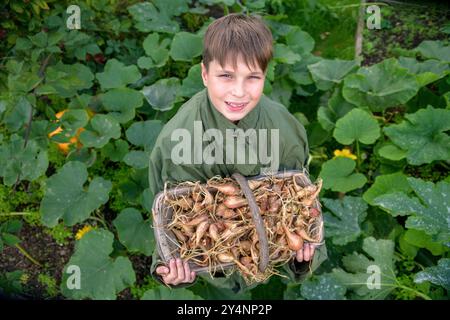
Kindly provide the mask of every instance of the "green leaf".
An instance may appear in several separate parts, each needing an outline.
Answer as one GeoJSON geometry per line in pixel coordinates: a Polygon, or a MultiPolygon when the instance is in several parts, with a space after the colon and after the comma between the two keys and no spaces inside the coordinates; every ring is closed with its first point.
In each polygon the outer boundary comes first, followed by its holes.
{"type": "Polygon", "coordinates": [[[40,95],[47,95],[54,94],[59,95],[65,98],[71,97],[77,94],[78,91],[85,89],[91,88],[93,84],[94,76],[89,67],[78,63],[71,65],[66,65],[59,61],[56,65],[47,67],[45,74],[45,83],[41,85],[36,89],[36,93],[40,95]]]}
{"type": "Polygon", "coordinates": [[[274,60],[279,63],[293,64],[300,61],[302,57],[298,54],[294,52],[287,46],[283,44],[277,43],[276,42],[274,49],[274,60]]]}
{"type": "Polygon", "coordinates": [[[97,73],[96,76],[103,90],[107,89],[118,88],[124,87],[129,84],[134,83],[140,79],[141,75],[138,69],[135,65],[126,66],[121,62],[115,59],[111,59],[107,61],[103,72],[97,73]]]}
{"type": "Polygon", "coordinates": [[[402,192],[408,193],[412,190],[409,185],[406,177],[402,172],[397,172],[397,173],[382,175],[376,177],[374,183],[370,187],[363,195],[363,199],[368,203],[373,206],[375,206],[374,199],[382,195],[392,193],[397,191],[402,192]]]}
{"type": "Polygon", "coordinates": [[[88,124],[89,118],[89,116],[86,110],[82,109],[70,109],[66,111],[65,111],[61,118],[60,117],[60,121],[64,129],[65,133],[67,133],[70,135],[75,135],[77,130],[80,128],[84,127],[88,124]]]}
{"type": "Polygon", "coordinates": [[[333,134],[334,138],[340,143],[346,145],[350,145],[356,140],[366,144],[372,144],[380,137],[380,128],[376,120],[368,113],[360,109],[353,109],[342,118],[337,121],[333,134]]]}
{"type": "Polygon", "coordinates": [[[420,62],[413,58],[401,57],[399,59],[399,64],[403,67],[408,69],[410,73],[415,75],[420,85],[420,86],[424,86],[437,80],[441,78],[450,73],[450,69],[448,64],[446,63],[435,60],[427,60],[423,62],[420,62]]]}
{"type": "Polygon", "coordinates": [[[348,158],[340,157],[334,158],[336,159],[329,160],[322,165],[322,169],[319,175],[323,180],[323,185],[324,189],[331,189],[332,191],[343,192],[347,192],[362,187],[367,181],[366,177],[360,173],[352,173],[355,168],[356,164],[354,160],[348,158]]]}
{"type": "Polygon", "coordinates": [[[430,251],[433,255],[438,256],[443,254],[450,250],[443,245],[433,241],[431,236],[428,235],[424,232],[419,230],[409,229],[404,233],[404,239],[406,242],[419,248],[424,248],[430,251]]]}
{"type": "Polygon", "coordinates": [[[184,288],[174,289],[161,286],[154,289],[147,290],[144,294],[140,300],[204,300],[199,296],[195,295],[192,291],[184,288]]]}
{"type": "Polygon", "coordinates": [[[349,61],[337,59],[329,60],[324,59],[316,63],[309,65],[308,68],[316,84],[319,89],[324,91],[329,90],[334,86],[340,83],[345,76],[353,71],[358,68],[358,62],[353,60],[349,61]]]}
{"type": "Polygon", "coordinates": [[[125,133],[128,140],[134,145],[141,147],[143,147],[145,151],[151,151],[161,130],[162,130],[163,126],[162,122],[158,120],[146,120],[148,121],[135,122],[127,129],[125,133]]]}
{"type": "Polygon", "coordinates": [[[134,168],[139,169],[143,169],[148,167],[148,161],[150,154],[147,152],[142,151],[138,150],[133,150],[131,151],[125,155],[123,161],[128,165],[134,168]]]}
{"type": "Polygon", "coordinates": [[[328,212],[324,212],[324,224],[326,229],[325,233],[327,237],[331,237],[334,244],[339,245],[344,245],[357,239],[361,233],[360,224],[363,222],[367,215],[368,205],[359,197],[355,197],[347,196],[342,199],[344,200],[336,199],[337,200],[324,198],[323,201],[325,205],[332,213],[328,212]]]}
{"type": "Polygon", "coordinates": [[[370,256],[373,260],[368,259],[365,255],[357,253],[344,256],[342,260],[345,268],[347,272],[341,269],[333,269],[333,274],[342,285],[355,292],[355,298],[371,300],[386,298],[395,287],[396,282],[394,256],[394,249],[395,243],[390,240],[377,240],[372,237],[364,239],[362,250],[370,256]],[[380,288],[375,287],[376,283],[376,274],[380,274],[380,288]],[[372,285],[375,286],[370,289],[368,288],[372,285]]]}
{"type": "Polygon", "coordinates": [[[129,146],[128,142],[124,140],[119,139],[110,142],[101,149],[101,152],[103,156],[109,158],[111,161],[116,162],[122,161],[124,157],[128,152],[128,148],[129,146]]]}
{"type": "Polygon", "coordinates": [[[11,246],[15,246],[15,245],[20,243],[22,241],[18,237],[12,234],[6,233],[1,233],[1,237],[5,245],[11,246]]]}
{"type": "Polygon", "coordinates": [[[443,287],[448,291],[450,291],[450,258],[443,258],[438,261],[438,265],[433,267],[429,267],[422,271],[416,274],[415,279],[414,277],[414,282],[419,283],[423,282],[428,281],[434,284],[439,285],[443,287]]]}
{"type": "Polygon", "coordinates": [[[185,61],[190,62],[194,58],[202,54],[203,46],[203,38],[202,36],[186,32],[178,32],[174,37],[171,45],[170,52],[170,56],[176,61],[185,61]]]}
{"type": "MultiPolygon", "coordinates": [[[[301,56],[301,60],[296,63],[290,67],[289,74],[289,78],[296,82],[297,84],[304,85],[309,85],[314,83],[314,82],[308,68],[309,65],[316,63],[322,59],[312,54],[306,54],[301,56]]],[[[275,79],[269,79],[272,81],[275,79]]]]}
{"type": "Polygon", "coordinates": [[[25,96],[19,96],[17,103],[13,107],[7,108],[3,120],[8,130],[14,132],[18,131],[21,128],[29,121],[30,115],[33,116],[35,115],[35,110],[25,96]]]}
{"type": "Polygon", "coordinates": [[[189,69],[187,77],[182,80],[182,85],[180,89],[179,95],[183,97],[187,97],[189,98],[196,94],[196,93],[201,91],[204,87],[201,76],[201,66],[200,64],[196,64],[189,69]]]}
{"type": "Polygon", "coordinates": [[[340,284],[338,280],[331,274],[322,275],[307,279],[301,286],[301,294],[305,299],[310,300],[345,300],[346,287],[340,284]]]}
{"type": "Polygon", "coordinates": [[[107,114],[114,118],[120,123],[126,123],[131,120],[135,118],[135,109],[141,107],[143,104],[143,96],[141,92],[132,89],[126,88],[119,88],[110,90],[104,94],[100,95],[100,98],[107,111],[111,111],[107,114]]]}
{"type": "Polygon", "coordinates": [[[49,227],[53,227],[57,224],[59,219],[63,219],[66,225],[71,226],[77,223],[82,222],[88,218],[91,212],[97,209],[108,201],[108,195],[112,188],[111,182],[99,177],[94,177],[86,191],[84,185],[88,176],[86,165],[77,161],[72,161],[67,163],[55,174],[49,178],[46,183],[45,194],[41,202],[40,210],[42,214],[42,221],[45,226],[49,227]]]}
{"type": "Polygon", "coordinates": [[[22,222],[20,220],[12,219],[13,220],[9,220],[5,221],[1,226],[0,224],[0,231],[3,231],[9,233],[17,233],[21,230],[22,226],[22,222]]]}
{"type": "Polygon", "coordinates": [[[143,47],[148,57],[143,57],[139,58],[138,62],[138,66],[144,69],[148,69],[156,67],[161,67],[165,65],[169,57],[169,52],[166,48],[168,42],[163,40],[160,44],[159,41],[159,34],[153,33],[147,36],[143,43],[143,47]]]}
{"type": "Polygon", "coordinates": [[[427,40],[425,41],[424,41],[416,48],[421,54],[423,56],[430,59],[436,59],[441,60],[446,62],[450,62],[450,46],[446,45],[445,45],[443,41],[433,41],[427,40]]]}
{"type": "Polygon", "coordinates": [[[157,32],[176,33],[179,29],[179,25],[172,17],[188,11],[187,3],[183,0],[174,0],[169,2],[160,0],[153,0],[152,3],[146,2],[136,4],[128,7],[128,10],[136,22],[136,27],[139,31],[146,32],[156,31],[157,32]]]}
{"type": "Polygon", "coordinates": [[[3,163],[0,167],[0,176],[3,177],[3,181],[6,186],[12,186],[18,181],[33,181],[45,174],[49,163],[47,152],[39,147],[37,142],[34,140],[29,140],[24,148],[25,141],[16,134],[12,134],[10,142],[5,142],[0,145],[0,163],[3,163]]]}
{"type": "Polygon", "coordinates": [[[378,154],[382,157],[390,160],[397,161],[406,158],[407,151],[401,149],[397,147],[397,146],[393,144],[387,143],[379,149],[378,150],[378,154]]]}
{"type": "Polygon", "coordinates": [[[141,91],[144,95],[149,104],[155,109],[161,111],[166,111],[171,110],[173,106],[177,96],[179,90],[181,86],[178,78],[172,78],[171,78],[158,80],[158,81],[150,86],[144,87],[141,91]]]}
{"type": "Polygon", "coordinates": [[[131,263],[128,258],[121,256],[115,259],[110,258],[110,255],[113,251],[113,241],[114,237],[112,233],[103,229],[93,230],[84,235],[84,237],[76,243],[75,252],[64,269],[61,285],[61,291],[65,297],[73,299],[83,299],[88,298],[102,300],[114,300],[119,292],[135,283],[136,277],[131,263]],[[80,272],[80,289],[69,289],[67,285],[74,281],[68,278],[77,275],[66,272],[70,266],[75,266],[79,268],[80,272]]]}
{"type": "Polygon", "coordinates": [[[450,129],[450,110],[440,109],[436,109],[429,105],[426,109],[421,109],[415,113],[405,115],[406,119],[399,124],[395,124],[384,128],[386,135],[398,146],[402,149],[407,151],[406,157],[409,163],[413,165],[419,165],[437,160],[445,160],[450,159],[450,136],[444,132],[450,129]]]}
{"type": "Polygon", "coordinates": [[[80,133],[80,140],[82,144],[86,147],[91,147],[100,148],[107,144],[110,139],[116,139],[120,138],[121,132],[121,128],[118,122],[110,115],[96,114],[90,121],[89,127],[86,128],[86,130],[80,133]]]}
{"type": "Polygon", "coordinates": [[[133,208],[126,208],[120,212],[120,213],[113,223],[117,230],[120,242],[131,252],[137,252],[145,254],[147,256],[151,256],[155,247],[154,237],[150,220],[144,221],[140,212],[133,208]]]}
{"type": "Polygon", "coordinates": [[[397,192],[380,196],[374,199],[374,204],[379,206],[391,213],[393,215],[410,215],[406,222],[406,228],[421,230],[431,236],[433,241],[438,242],[446,242],[450,241],[450,221],[448,217],[450,205],[450,183],[442,181],[435,184],[418,179],[410,177],[407,179],[410,186],[414,191],[417,197],[410,198],[404,192],[397,192]]]}
{"type": "Polygon", "coordinates": [[[405,103],[418,93],[419,85],[414,75],[411,75],[408,70],[400,66],[396,59],[387,59],[382,62],[369,67],[362,67],[356,73],[348,75],[344,80],[343,95],[346,100],[360,107],[368,107],[373,111],[382,111],[389,107],[405,103]]]}
{"type": "Polygon", "coordinates": [[[303,56],[304,54],[309,53],[313,50],[315,43],[314,39],[306,32],[301,30],[299,27],[295,26],[286,36],[286,43],[294,52],[299,54],[303,56]]]}
{"type": "Polygon", "coordinates": [[[339,87],[334,90],[332,95],[328,102],[327,107],[323,106],[319,107],[317,115],[318,120],[321,125],[325,130],[330,131],[334,129],[338,120],[343,117],[355,107],[354,105],[346,101],[342,96],[342,92],[339,87]]]}

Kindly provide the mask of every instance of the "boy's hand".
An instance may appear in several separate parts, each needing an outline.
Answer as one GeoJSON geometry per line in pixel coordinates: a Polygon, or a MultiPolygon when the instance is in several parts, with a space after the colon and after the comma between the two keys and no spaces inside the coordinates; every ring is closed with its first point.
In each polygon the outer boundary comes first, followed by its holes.
{"type": "Polygon", "coordinates": [[[296,259],[298,262],[309,261],[313,258],[315,250],[316,245],[309,243],[305,243],[302,249],[298,250],[296,253],[296,259]]]}
{"type": "Polygon", "coordinates": [[[156,268],[156,274],[161,275],[163,280],[166,284],[177,285],[181,283],[190,283],[194,281],[196,276],[195,272],[191,271],[188,262],[182,260],[178,258],[176,259],[171,259],[169,262],[169,266],[160,266],[156,268]]]}

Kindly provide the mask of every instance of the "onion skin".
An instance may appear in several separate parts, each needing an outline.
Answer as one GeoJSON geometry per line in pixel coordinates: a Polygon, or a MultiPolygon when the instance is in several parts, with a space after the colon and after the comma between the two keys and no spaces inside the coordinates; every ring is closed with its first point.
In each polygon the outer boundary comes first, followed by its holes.
{"type": "Polygon", "coordinates": [[[316,208],[312,207],[311,209],[310,207],[310,216],[313,217],[318,217],[320,215],[320,211],[316,208]]]}
{"type": "Polygon", "coordinates": [[[288,228],[284,226],[288,246],[291,250],[296,251],[300,250],[303,246],[303,239],[298,234],[290,232],[288,228]]]}
{"type": "Polygon", "coordinates": [[[214,188],[218,190],[220,192],[228,196],[238,195],[240,193],[240,189],[236,186],[234,184],[228,183],[226,184],[219,185],[211,184],[209,186],[214,188]]]}
{"type": "Polygon", "coordinates": [[[200,224],[202,222],[207,220],[208,218],[208,216],[206,215],[203,215],[199,216],[186,223],[184,223],[188,226],[196,226],[200,224]]]}
{"type": "Polygon", "coordinates": [[[209,227],[209,234],[210,238],[214,240],[214,241],[218,241],[219,239],[218,228],[216,224],[211,224],[209,227]]]}
{"type": "Polygon", "coordinates": [[[217,257],[220,262],[227,263],[233,262],[235,259],[231,253],[221,253],[217,255],[217,257]]]}
{"type": "Polygon", "coordinates": [[[195,245],[198,246],[198,243],[199,245],[201,239],[205,233],[209,226],[209,222],[208,221],[204,221],[200,223],[197,228],[196,231],[195,245]]]}
{"type": "Polygon", "coordinates": [[[223,203],[224,203],[224,205],[230,209],[233,209],[241,207],[248,204],[247,200],[244,198],[237,196],[230,196],[225,199],[223,203]]]}

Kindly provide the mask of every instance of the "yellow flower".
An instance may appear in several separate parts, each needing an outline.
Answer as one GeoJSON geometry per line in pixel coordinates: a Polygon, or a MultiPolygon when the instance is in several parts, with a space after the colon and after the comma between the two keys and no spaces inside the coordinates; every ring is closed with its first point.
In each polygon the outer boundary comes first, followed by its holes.
{"type": "Polygon", "coordinates": [[[92,230],[92,227],[89,225],[85,225],[82,229],[78,230],[78,231],[75,236],[76,239],[79,240],[88,232],[92,230]]]}
{"type": "Polygon", "coordinates": [[[334,158],[339,157],[346,157],[355,160],[357,159],[356,155],[352,154],[350,150],[346,148],[345,148],[341,150],[335,150],[334,153],[334,158]]]}

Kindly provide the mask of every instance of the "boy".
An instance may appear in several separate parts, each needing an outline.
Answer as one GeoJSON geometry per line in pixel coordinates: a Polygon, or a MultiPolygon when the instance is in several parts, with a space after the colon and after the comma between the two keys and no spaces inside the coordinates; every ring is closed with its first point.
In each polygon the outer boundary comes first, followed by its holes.
{"type": "MultiPolygon", "coordinates": [[[[158,138],[150,157],[149,170],[150,189],[154,195],[163,190],[165,181],[205,181],[214,176],[230,176],[236,171],[245,176],[251,176],[269,172],[307,168],[309,151],[305,128],[289,113],[286,108],[263,95],[263,91],[268,62],[272,57],[272,36],[270,31],[260,19],[239,14],[230,14],[215,21],[209,26],[205,34],[202,65],[202,77],[205,89],[195,95],[181,107],[175,116],[165,125],[158,138]]],[[[166,266],[161,265],[155,252],[152,268],[159,280],[169,285],[192,284],[196,276],[185,261],[173,260],[166,266]]],[[[285,268],[286,273],[296,280],[305,276],[309,268],[313,271],[326,257],[326,248],[322,245],[316,253],[314,245],[306,245],[296,253],[296,259],[285,268]]],[[[240,278],[234,275],[228,279],[215,278],[212,283],[218,285],[235,287],[244,285],[240,278]]]]}

